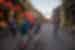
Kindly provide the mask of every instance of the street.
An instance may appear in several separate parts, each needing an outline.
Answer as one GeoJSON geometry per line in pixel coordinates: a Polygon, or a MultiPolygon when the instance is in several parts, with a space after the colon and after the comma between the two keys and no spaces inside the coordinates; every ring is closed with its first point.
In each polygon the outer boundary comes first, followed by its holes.
{"type": "Polygon", "coordinates": [[[67,34],[60,32],[61,33],[57,33],[53,32],[54,27],[53,24],[47,23],[46,23],[42,25],[40,33],[40,42],[38,42],[38,47],[39,45],[38,49],[35,50],[72,50],[72,47],[75,45],[71,45],[75,42],[73,41],[72,40],[72,36],[66,33],[67,34]],[[65,36],[64,37],[64,35],[65,35],[65,36]]]}

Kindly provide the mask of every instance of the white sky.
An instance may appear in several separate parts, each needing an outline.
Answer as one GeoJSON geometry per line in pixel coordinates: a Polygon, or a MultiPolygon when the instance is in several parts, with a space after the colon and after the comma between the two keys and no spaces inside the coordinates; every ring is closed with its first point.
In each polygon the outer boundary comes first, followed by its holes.
{"type": "Polygon", "coordinates": [[[53,8],[54,8],[59,5],[61,4],[61,0],[32,0],[32,3],[36,9],[43,13],[44,16],[48,17],[52,15],[52,12],[53,8]]]}

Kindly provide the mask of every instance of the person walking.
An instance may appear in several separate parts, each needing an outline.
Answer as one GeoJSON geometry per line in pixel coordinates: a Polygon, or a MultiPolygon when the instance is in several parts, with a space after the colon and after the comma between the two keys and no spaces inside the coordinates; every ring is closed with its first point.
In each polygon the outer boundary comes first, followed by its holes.
{"type": "Polygon", "coordinates": [[[54,31],[55,39],[58,34],[58,31],[60,27],[60,7],[62,6],[58,6],[58,7],[54,9],[53,14],[53,20],[52,18],[53,24],[52,22],[54,29],[54,31]]]}

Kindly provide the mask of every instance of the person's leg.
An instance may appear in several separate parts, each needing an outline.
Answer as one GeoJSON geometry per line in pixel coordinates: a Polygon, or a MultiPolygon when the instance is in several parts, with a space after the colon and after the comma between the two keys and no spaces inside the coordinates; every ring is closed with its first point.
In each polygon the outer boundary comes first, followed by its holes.
{"type": "Polygon", "coordinates": [[[58,36],[59,26],[60,28],[59,24],[54,24],[54,30],[53,34],[54,32],[54,37],[57,38],[58,36]]]}
{"type": "Polygon", "coordinates": [[[40,29],[40,25],[37,25],[35,31],[35,33],[38,33],[40,29]]]}

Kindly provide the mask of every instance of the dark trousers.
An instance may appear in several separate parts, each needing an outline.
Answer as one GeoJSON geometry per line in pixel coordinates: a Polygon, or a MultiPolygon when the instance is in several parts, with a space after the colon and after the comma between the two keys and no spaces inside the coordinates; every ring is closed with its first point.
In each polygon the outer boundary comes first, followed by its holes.
{"type": "Polygon", "coordinates": [[[59,24],[54,24],[54,28],[53,31],[55,39],[57,37],[58,37],[59,26],[60,28],[59,24]]]}

